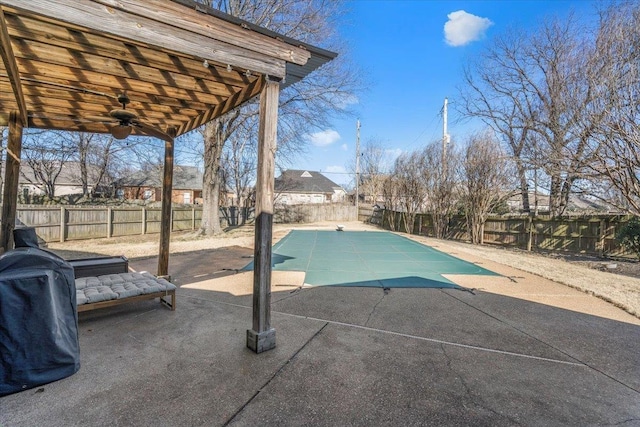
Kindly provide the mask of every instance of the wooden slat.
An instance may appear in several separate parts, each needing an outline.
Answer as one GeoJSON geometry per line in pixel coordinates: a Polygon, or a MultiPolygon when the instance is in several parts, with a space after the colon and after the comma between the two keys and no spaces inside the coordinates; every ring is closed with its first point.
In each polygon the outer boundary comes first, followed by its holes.
{"type": "Polygon", "coordinates": [[[0,6],[0,45],[1,47],[0,54],[13,89],[15,100],[21,121],[23,126],[28,125],[28,118],[26,104],[22,91],[20,76],[16,62],[5,20],[5,17],[2,9],[0,6]]]}
{"type": "Polygon", "coordinates": [[[65,66],[72,70],[90,71],[113,76],[130,78],[163,85],[169,85],[188,90],[195,90],[203,92],[228,96],[238,90],[234,86],[203,78],[196,78],[182,74],[128,62],[71,50],[32,41],[21,40],[14,43],[14,53],[16,58],[36,60],[56,65],[65,66]]]}
{"type": "Polygon", "coordinates": [[[9,34],[14,38],[26,40],[41,41],[46,40],[47,44],[54,46],[81,52],[90,52],[103,57],[144,65],[177,73],[185,74],[197,78],[213,79],[229,85],[243,86],[251,81],[242,72],[226,70],[226,63],[217,67],[215,63],[211,63],[209,68],[204,68],[202,60],[198,60],[182,55],[169,54],[163,51],[151,49],[140,44],[127,43],[120,40],[77,30],[45,21],[22,16],[18,16],[6,14],[9,34]]]}
{"type": "Polygon", "coordinates": [[[172,86],[170,81],[163,85],[123,76],[116,76],[88,70],[72,69],[64,66],[20,58],[16,58],[22,77],[37,78],[55,81],[59,79],[65,80],[71,84],[82,83],[95,87],[99,85],[114,93],[118,93],[125,89],[155,95],[164,95],[186,100],[195,100],[202,103],[217,104],[219,100],[216,96],[224,98],[230,94],[227,90],[210,93],[206,93],[197,88],[187,90],[172,86]]]}
{"type": "MultiPolygon", "coordinates": [[[[143,16],[138,16],[118,9],[105,6],[90,0],[28,0],[2,0],[2,3],[12,7],[19,11],[48,17],[119,38],[130,39],[166,50],[185,54],[262,73],[284,78],[286,74],[286,65],[284,60],[255,52],[182,29],[166,23],[152,20],[143,16]]],[[[247,44],[251,44],[255,38],[247,38],[247,44]]]]}
{"type": "Polygon", "coordinates": [[[260,52],[299,65],[305,65],[311,54],[304,48],[288,44],[283,41],[257,33],[232,23],[221,20],[213,16],[199,12],[193,9],[188,9],[181,5],[163,0],[146,0],[142,2],[138,0],[95,0],[106,5],[153,19],[160,22],[170,22],[177,27],[209,37],[224,41],[238,47],[247,47],[256,52],[260,52]]]}
{"type": "MultiPolygon", "coordinates": [[[[107,87],[58,79],[53,80],[32,80],[23,78],[23,88],[26,95],[39,96],[53,98],[69,99],[96,104],[104,103],[116,109],[120,104],[116,101],[116,96],[119,92],[107,87]],[[67,96],[61,95],[61,91],[67,93],[67,96]],[[104,94],[100,95],[92,93],[92,91],[104,94]]],[[[160,105],[172,108],[183,108],[192,109],[196,111],[201,111],[211,108],[211,104],[207,104],[192,100],[177,99],[164,95],[156,95],[133,91],[128,91],[127,93],[131,100],[131,104],[136,108],[146,109],[150,105],[160,105]]],[[[225,99],[220,96],[216,96],[217,103],[221,102],[225,99]]],[[[0,86],[6,85],[0,78],[0,86]]]]}
{"type": "Polygon", "coordinates": [[[211,120],[224,114],[239,106],[244,102],[258,95],[262,89],[263,83],[263,78],[256,78],[253,83],[243,89],[227,99],[226,101],[211,109],[206,111],[197,117],[184,124],[179,130],[178,134],[181,135],[195,129],[211,120]]]}
{"type": "MultiPolygon", "coordinates": [[[[108,105],[77,103],[57,99],[45,98],[36,98],[26,97],[30,106],[30,116],[37,115],[43,115],[37,113],[49,113],[53,115],[58,114],[59,115],[90,118],[101,117],[108,121],[109,117],[109,113],[113,108],[108,105]]],[[[165,111],[157,111],[152,107],[146,109],[141,105],[136,109],[127,107],[127,110],[135,113],[146,120],[151,122],[160,121],[170,121],[178,123],[183,123],[193,117],[193,113],[189,116],[181,114],[177,112],[165,111]]]]}

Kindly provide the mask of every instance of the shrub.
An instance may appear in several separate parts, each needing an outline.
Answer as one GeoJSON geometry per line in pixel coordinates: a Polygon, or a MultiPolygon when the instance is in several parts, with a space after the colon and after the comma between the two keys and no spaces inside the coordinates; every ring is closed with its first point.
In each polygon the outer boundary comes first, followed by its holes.
{"type": "Polygon", "coordinates": [[[633,217],[630,221],[625,224],[617,233],[616,238],[623,247],[628,250],[633,252],[640,259],[640,217],[633,217]]]}

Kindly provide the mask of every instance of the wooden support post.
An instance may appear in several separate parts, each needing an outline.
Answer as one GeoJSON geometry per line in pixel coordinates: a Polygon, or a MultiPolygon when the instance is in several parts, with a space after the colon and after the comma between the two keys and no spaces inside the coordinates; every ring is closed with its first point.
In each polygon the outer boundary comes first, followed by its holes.
{"type": "MultiPolygon", "coordinates": [[[[164,171],[163,180],[161,218],[160,240],[159,249],[158,266],[157,275],[163,277],[169,277],[168,271],[169,257],[169,249],[172,214],[171,206],[172,202],[172,189],[174,158],[174,142],[173,141],[165,141],[164,171]]],[[[173,137],[175,134],[175,129],[171,128],[167,133],[173,137]]]]}
{"type": "Polygon", "coordinates": [[[5,252],[13,248],[13,230],[15,226],[18,191],[18,184],[22,141],[23,125],[19,118],[17,112],[11,112],[9,119],[9,130],[5,170],[4,187],[0,231],[0,249],[5,252]]]}
{"type": "Polygon", "coordinates": [[[256,188],[256,207],[254,261],[253,296],[253,329],[247,330],[247,347],[258,354],[276,347],[276,334],[270,323],[271,281],[271,254],[274,189],[275,159],[277,131],[277,123],[280,83],[266,78],[260,97],[258,148],[258,166],[256,188]]]}
{"type": "Polygon", "coordinates": [[[196,212],[195,207],[192,207],[192,218],[191,216],[192,224],[192,230],[195,230],[196,222],[196,212]]]}

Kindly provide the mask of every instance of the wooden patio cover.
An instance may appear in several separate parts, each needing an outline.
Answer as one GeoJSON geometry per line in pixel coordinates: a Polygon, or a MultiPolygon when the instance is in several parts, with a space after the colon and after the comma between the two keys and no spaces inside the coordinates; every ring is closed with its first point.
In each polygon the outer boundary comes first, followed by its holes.
{"type": "Polygon", "coordinates": [[[287,38],[188,0],[0,0],[0,35],[2,60],[0,64],[0,126],[9,126],[9,136],[0,235],[0,248],[11,249],[17,198],[22,129],[31,128],[108,133],[113,124],[100,119],[116,108],[122,108],[116,97],[125,91],[131,102],[125,108],[136,114],[140,122],[166,133],[162,221],[158,275],[168,275],[171,188],[173,165],[173,138],[193,130],[260,94],[260,118],[257,189],[253,330],[248,331],[248,345],[258,352],[275,346],[275,336],[270,324],[271,233],[278,97],[281,84],[294,83],[335,57],[334,53],[287,38]]]}

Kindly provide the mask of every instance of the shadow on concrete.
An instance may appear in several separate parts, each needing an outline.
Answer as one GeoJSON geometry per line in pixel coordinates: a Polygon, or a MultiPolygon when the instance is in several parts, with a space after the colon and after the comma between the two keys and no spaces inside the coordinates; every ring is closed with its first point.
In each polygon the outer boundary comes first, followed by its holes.
{"type": "Polygon", "coordinates": [[[351,287],[322,287],[275,293],[271,321],[277,332],[277,349],[258,355],[245,348],[245,331],[251,326],[251,296],[178,288],[178,308],[174,313],[149,300],[81,314],[80,327],[82,367],[77,374],[47,386],[0,398],[0,425],[288,425],[597,425],[638,423],[640,416],[640,330],[639,326],[485,292],[474,294],[446,289],[392,289],[388,292],[373,288],[351,287]]]}

